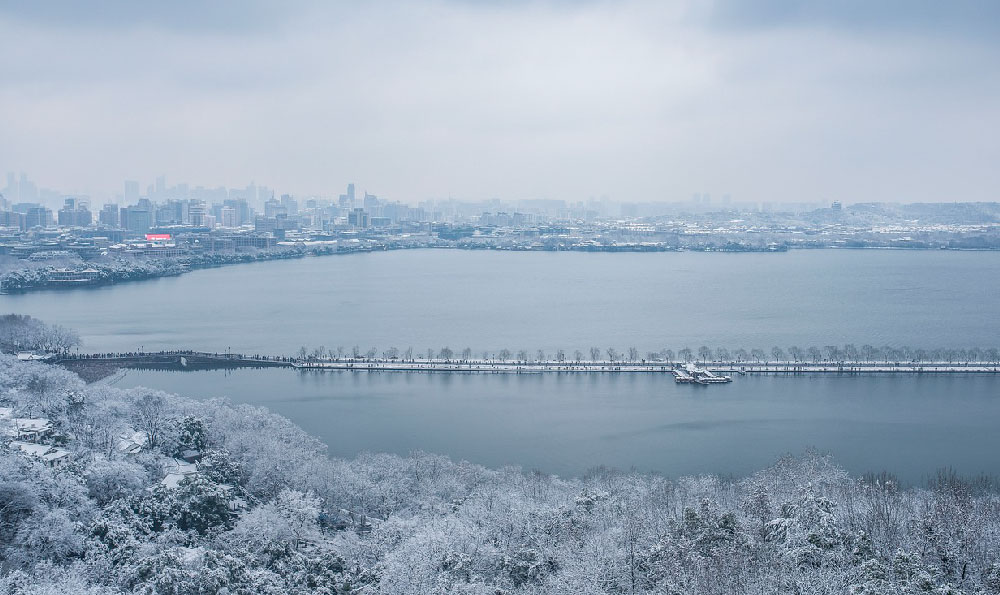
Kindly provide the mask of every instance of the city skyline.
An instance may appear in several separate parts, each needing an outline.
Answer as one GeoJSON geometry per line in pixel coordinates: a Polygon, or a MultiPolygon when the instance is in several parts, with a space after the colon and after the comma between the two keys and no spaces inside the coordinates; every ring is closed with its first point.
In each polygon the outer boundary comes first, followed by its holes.
{"type": "Polygon", "coordinates": [[[279,7],[258,3],[137,7],[113,1],[82,7],[61,3],[30,6],[0,3],[0,50],[17,58],[1,65],[4,143],[0,147],[0,170],[27,171],[67,194],[109,195],[120,192],[122,179],[151,180],[162,174],[208,186],[243,187],[252,179],[300,196],[329,194],[349,179],[377,181],[378,193],[409,203],[433,197],[582,200],[606,195],[624,202],[684,201],[697,191],[749,201],[939,202],[996,200],[1000,143],[994,134],[1000,86],[996,77],[998,8],[987,2],[839,3],[834,7],[775,0],[747,8],[729,1],[705,5],[632,1],[623,6],[599,2],[498,3],[449,1],[409,4],[333,5],[305,1],[279,7]]]}
{"type": "MultiPolygon", "coordinates": [[[[289,196],[304,200],[312,199],[336,201],[346,188],[349,195],[357,185],[359,197],[376,196],[370,188],[348,181],[337,188],[329,188],[325,192],[304,195],[294,194],[251,181],[247,184],[234,186],[216,185],[197,185],[169,179],[165,174],[155,176],[148,185],[143,180],[123,179],[118,190],[97,194],[66,192],[60,189],[47,187],[24,172],[8,171],[0,182],[0,195],[9,203],[37,203],[50,207],[61,206],[66,198],[74,198],[92,206],[109,203],[126,205],[133,204],[141,198],[160,199],[191,199],[211,201],[239,198],[262,205],[268,199],[289,196]]],[[[604,195],[580,197],[572,200],[550,199],[528,195],[514,198],[496,196],[480,199],[468,199],[458,196],[443,196],[408,199],[390,198],[394,202],[413,205],[429,202],[455,201],[472,204],[485,202],[512,204],[523,202],[551,201],[568,205],[594,203],[617,204],[647,204],[651,202],[662,202],[671,204],[696,203],[710,205],[715,196],[715,206],[785,204],[808,204],[821,205],[833,202],[822,198],[782,203],[767,201],[760,203],[735,201],[729,192],[718,193],[695,191],[684,197],[669,201],[634,201],[604,195]]],[[[849,204],[854,201],[835,201],[849,204]]]]}

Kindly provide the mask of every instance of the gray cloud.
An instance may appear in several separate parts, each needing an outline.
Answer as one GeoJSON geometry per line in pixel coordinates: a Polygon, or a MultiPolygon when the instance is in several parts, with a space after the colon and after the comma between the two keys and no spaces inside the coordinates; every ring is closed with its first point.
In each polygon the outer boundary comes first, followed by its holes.
{"type": "Polygon", "coordinates": [[[982,32],[996,23],[990,5],[957,2],[953,13],[921,2],[893,3],[837,3],[837,9],[790,2],[691,4],[637,0],[623,3],[567,2],[252,3],[173,3],[154,8],[126,2],[0,4],[0,54],[15,57],[0,63],[0,169],[24,169],[50,186],[98,194],[116,191],[124,177],[148,180],[161,173],[194,183],[242,185],[251,179],[295,193],[333,193],[349,180],[392,198],[415,200],[431,196],[585,198],[606,193],[623,200],[677,200],[703,190],[750,200],[995,200],[1000,142],[992,132],[1000,122],[997,39],[982,32]]]}
{"type": "Polygon", "coordinates": [[[1000,3],[989,0],[955,0],[944,2],[933,0],[839,0],[835,2],[819,2],[807,0],[758,0],[754,2],[735,0],[725,0],[714,3],[710,15],[711,22],[722,27],[749,28],[799,27],[804,26],[843,29],[851,32],[888,33],[908,32],[924,34],[993,35],[1000,31],[1000,3]]]}

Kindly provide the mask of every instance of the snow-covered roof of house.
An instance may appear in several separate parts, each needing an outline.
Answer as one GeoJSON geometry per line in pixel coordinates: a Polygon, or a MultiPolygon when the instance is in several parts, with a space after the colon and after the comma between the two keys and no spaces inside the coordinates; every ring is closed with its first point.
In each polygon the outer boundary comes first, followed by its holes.
{"type": "Polygon", "coordinates": [[[135,431],[130,429],[119,434],[118,441],[116,445],[116,449],[123,454],[135,454],[141,451],[146,445],[148,441],[147,435],[143,432],[135,431]]]}
{"type": "Polygon", "coordinates": [[[13,409],[9,407],[0,407],[0,420],[11,419],[13,414],[13,409]]]}
{"type": "Polygon", "coordinates": [[[173,489],[177,488],[179,484],[184,478],[189,476],[185,474],[173,473],[169,473],[162,479],[161,484],[169,489],[173,489]]]}
{"type": "Polygon", "coordinates": [[[169,489],[175,489],[184,478],[198,473],[198,465],[195,463],[190,463],[174,458],[166,462],[163,466],[165,475],[160,483],[169,489]]]}
{"type": "Polygon", "coordinates": [[[65,449],[54,447],[46,453],[40,456],[45,462],[52,462],[70,456],[71,452],[65,449]]]}
{"type": "Polygon", "coordinates": [[[198,472],[198,465],[195,463],[189,463],[180,459],[173,458],[164,463],[163,468],[165,473],[175,473],[185,475],[196,473],[198,472]]]}
{"type": "Polygon", "coordinates": [[[33,432],[40,432],[52,428],[49,420],[45,418],[15,418],[13,421],[17,428],[22,431],[33,432]]]}
{"type": "Polygon", "coordinates": [[[13,441],[9,443],[9,447],[20,451],[26,454],[40,458],[46,462],[50,462],[70,456],[71,452],[65,449],[49,445],[29,443],[18,441],[13,441]]]}

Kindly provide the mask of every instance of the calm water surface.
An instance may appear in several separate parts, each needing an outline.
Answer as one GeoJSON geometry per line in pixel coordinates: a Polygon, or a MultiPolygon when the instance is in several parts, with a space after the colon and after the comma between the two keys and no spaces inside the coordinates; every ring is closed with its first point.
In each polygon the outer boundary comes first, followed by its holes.
{"type": "Polygon", "coordinates": [[[196,271],[182,276],[92,289],[0,296],[0,310],[24,313],[78,329],[88,350],[152,350],[182,348],[292,354],[301,346],[417,349],[471,346],[475,351],[580,349],[636,346],[642,351],[707,346],[759,348],[857,343],[942,347],[996,347],[1000,333],[1000,316],[992,315],[1000,295],[1000,252],[968,252],[824,250],[766,254],[681,253],[613,254],[416,250],[267,262],[196,271]]]}
{"type": "Polygon", "coordinates": [[[348,457],[365,450],[404,453],[420,449],[492,466],[511,464],[563,475],[579,474],[596,465],[653,470],[672,475],[706,473],[745,475],[773,462],[780,455],[813,447],[833,453],[839,463],[855,473],[888,470],[915,484],[937,469],[951,465],[965,474],[988,473],[1000,476],[1000,398],[997,379],[990,376],[941,377],[887,376],[740,377],[727,386],[676,385],[669,376],[650,374],[558,374],[496,375],[335,372],[301,372],[283,368],[229,372],[129,372],[118,386],[144,385],[191,396],[223,397],[266,407],[293,420],[329,445],[331,454],[348,457]]]}
{"type": "MultiPolygon", "coordinates": [[[[649,254],[519,253],[420,250],[270,262],[198,271],[178,277],[85,290],[0,296],[0,311],[25,313],[79,330],[89,351],[184,348],[289,354],[304,346],[438,349],[472,347],[475,351],[580,349],[636,346],[642,351],[701,346],[761,348],[852,343],[922,347],[992,347],[1000,343],[1000,317],[995,314],[1000,288],[1000,252],[796,251],[780,254],[655,253],[649,254]]],[[[559,474],[575,474],[600,464],[677,474],[707,472],[742,474],[764,466],[781,454],[813,447],[830,451],[852,472],[887,469],[915,482],[942,466],[1000,475],[1000,379],[993,377],[742,377],[729,386],[676,386],[669,377],[650,375],[509,375],[302,373],[287,369],[191,373],[131,372],[119,385],[143,384],[192,396],[223,396],[272,408],[324,439],[335,454],[349,456],[363,450],[406,452],[417,448],[490,465],[513,464],[559,474]]]]}

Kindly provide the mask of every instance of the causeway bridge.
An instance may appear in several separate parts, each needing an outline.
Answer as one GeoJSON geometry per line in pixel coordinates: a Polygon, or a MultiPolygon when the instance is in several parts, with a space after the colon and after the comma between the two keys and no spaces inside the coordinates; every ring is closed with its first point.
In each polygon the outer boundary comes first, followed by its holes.
{"type": "MultiPolygon", "coordinates": [[[[98,378],[109,375],[119,369],[200,370],[247,368],[284,367],[313,372],[326,371],[525,374],[548,373],[659,373],[676,375],[690,362],[638,361],[557,361],[517,361],[493,359],[433,359],[302,358],[256,354],[220,353],[180,350],[175,351],[79,354],[63,354],[49,361],[81,374],[85,379],[98,378]]],[[[857,361],[823,362],[780,361],[776,362],[710,361],[695,363],[699,368],[713,373],[738,375],[757,374],[784,375],[821,374],[1000,374],[1000,362],[861,362],[857,361]]]]}

